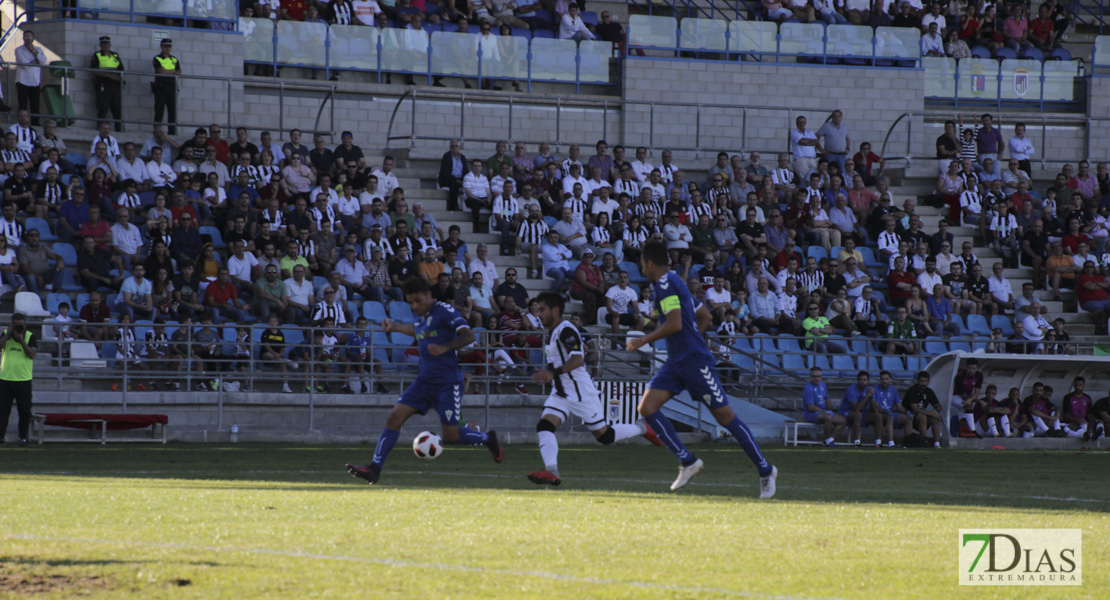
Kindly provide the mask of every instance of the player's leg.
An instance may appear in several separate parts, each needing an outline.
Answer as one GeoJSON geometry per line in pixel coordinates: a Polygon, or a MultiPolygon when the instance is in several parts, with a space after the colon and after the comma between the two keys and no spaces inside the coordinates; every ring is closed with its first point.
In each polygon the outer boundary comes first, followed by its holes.
{"type": "Polygon", "coordinates": [[[440,417],[444,443],[474,445],[482,444],[487,446],[493,455],[494,461],[500,463],[503,458],[503,452],[495,431],[481,432],[459,424],[459,418],[464,380],[461,376],[454,384],[440,384],[436,394],[436,410],[440,417]]]}
{"type": "Polygon", "coordinates": [[[733,410],[726,401],[723,406],[711,406],[710,411],[720,425],[730,431],[733,437],[744,450],[748,457],[756,467],[761,477],[769,475],[774,469],[765,458],[746,424],[738,418],[733,410]]]}
{"type": "Polygon", "coordinates": [[[893,445],[894,426],[897,415],[893,412],[883,416],[884,422],[884,443],[887,445],[893,445]]]}
{"type": "Polygon", "coordinates": [[[536,426],[541,456],[544,462],[544,470],[527,474],[528,479],[536,484],[558,486],[561,482],[558,467],[558,442],[555,434],[557,427],[562,423],[561,412],[565,415],[565,411],[548,405],[551,400],[545,404],[544,412],[536,426]]]}
{"type": "Polygon", "coordinates": [[[924,437],[927,433],[927,417],[923,414],[916,414],[913,419],[912,427],[914,432],[919,434],[924,437]]]}
{"type": "Polygon", "coordinates": [[[861,444],[861,432],[863,421],[863,411],[853,410],[848,414],[848,419],[851,424],[852,430],[851,436],[853,445],[858,446],[861,444]]]}
{"type": "Polygon", "coordinates": [[[831,436],[835,444],[835,438],[847,427],[848,423],[847,419],[843,415],[837,414],[831,415],[831,421],[833,425],[831,436]]]}
{"type": "MultiPolygon", "coordinates": [[[[679,439],[676,431],[668,418],[662,414],[661,407],[676,393],[665,389],[649,388],[645,392],[638,406],[638,411],[645,421],[656,433],[665,446],[677,457],[683,465],[690,465],[698,459],[684,445],[679,439]]],[[[656,379],[665,371],[666,366],[656,374],[656,379]]]]}

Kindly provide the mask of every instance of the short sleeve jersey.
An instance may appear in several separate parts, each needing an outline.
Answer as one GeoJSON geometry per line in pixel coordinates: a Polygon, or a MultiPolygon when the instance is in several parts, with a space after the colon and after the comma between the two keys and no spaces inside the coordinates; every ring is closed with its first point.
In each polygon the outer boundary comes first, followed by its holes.
{"type": "Polygon", "coordinates": [[[815,405],[820,411],[828,410],[828,401],[829,395],[827,385],[823,382],[815,385],[811,382],[805,386],[803,394],[804,408],[807,413],[810,412],[809,405],[815,405]]]}
{"type": "Polygon", "coordinates": [[[668,317],[666,313],[679,308],[682,324],[682,330],[667,338],[668,362],[681,363],[691,359],[697,359],[713,362],[713,357],[709,351],[697,325],[696,310],[700,304],[693,298],[681,277],[672,271],[668,271],[654,285],[655,308],[661,316],[660,321],[665,322],[668,317]]]}
{"type": "MultiPolygon", "coordinates": [[[[562,321],[552,332],[545,348],[545,361],[549,368],[558,370],[575,355],[582,356],[584,343],[583,338],[574,325],[568,321],[562,321]]],[[[596,397],[598,391],[583,364],[569,373],[559,373],[553,381],[556,396],[579,401],[586,397],[596,397]]]]}
{"type": "Polygon", "coordinates": [[[874,387],[874,399],[879,408],[884,412],[890,413],[895,405],[899,403],[899,395],[896,388],[892,385],[885,390],[879,384],[874,387]]]}
{"type": "Polygon", "coordinates": [[[953,394],[964,399],[976,389],[982,389],[983,376],[982,373],[977,372],[973,375],[964,370],[960,370],[954,378],[953,394]]]}
{"type": "Polygon", "coordinates": [[[930,388],[914,384],[907,392],[902,401],[902,406],[908,410],[919,411],[931,406],[935,409],[939,410],[940,406],[939,401],[935,393],[930,388]]]}
{"type": "Polygon", "coordinates": [[[436,302],[425,316],[416,319],[414,327],[420,357],[418,372],[419,378],[436,383],[455,383],[462,378],[456,351],[446,352],[438,356],[433,356],[428,350],[429,343],[443,345],[455,340],[460,330],[469,329],[467,322],[458,311],[449,304],[436,302]]]}
{"type": "Polygon", "coordinates": [[[1064,398],[1063,403],[1066,411],[1073,417],[1081,420],[1085,420],[1092,403],[1091,397],[1085,394],[1073,392],[1064,398]]]}

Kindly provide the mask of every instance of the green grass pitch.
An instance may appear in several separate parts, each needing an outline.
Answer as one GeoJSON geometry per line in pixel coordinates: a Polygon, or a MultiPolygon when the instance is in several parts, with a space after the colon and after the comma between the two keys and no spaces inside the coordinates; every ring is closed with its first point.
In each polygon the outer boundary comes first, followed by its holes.
{"type": "Polygon", "coordinates": [[[451,448],[435,462],[417,460],[401,441],[377,486],[369,486],[345,473],[344,462],[367,462],[373,447],[265,445],[55,446],[0,450],[0,598],[585,598],[1105,598],[1110,596],[1110,490],[1107,453],[924,450],[770,449],[767,454],[780,470],[778,497],[760,502],[755,470],[735,444],[695,447],[707,466],[686,489],[669,492],[677,462],[663,449],[644,446],[565,447],[561,454],[562,488],[537,488],[523,475],[542,466],[535,446],[507,446],[505,463],[495,465],[484,448],[451,448]],[[1084,585],[1080,587],[961,587],[956,584],[958,528],[1082,528],[1084,585]]]}

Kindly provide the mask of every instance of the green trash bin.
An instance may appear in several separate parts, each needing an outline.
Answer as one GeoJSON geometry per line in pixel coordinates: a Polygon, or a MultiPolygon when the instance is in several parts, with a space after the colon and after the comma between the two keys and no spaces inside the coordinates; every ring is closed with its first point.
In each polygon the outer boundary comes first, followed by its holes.
{"type": "Polygon", "coordinates": [[[75,112],[69,92],[69,81],[76,76],[76,71],[71,68],[72,64],[68,61],[52,61],[50,65],[50,75],[61,80],[60,85],[49,85],[43,87],[43,97],[47,113],[53,116],[59,127],[67,127],[76,124],[74,117],[75,112]]]}

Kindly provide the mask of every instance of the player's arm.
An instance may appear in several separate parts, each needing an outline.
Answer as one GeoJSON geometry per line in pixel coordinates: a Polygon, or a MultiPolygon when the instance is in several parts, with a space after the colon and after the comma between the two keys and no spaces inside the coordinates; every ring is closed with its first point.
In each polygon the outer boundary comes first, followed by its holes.
{"type": "Polygon", "coordinates": [[[668,306],[665,302],[674,299],[674,307],[665,313],[666,319],[653,331],[642,337],[630,339],[627,343],[627,349],[631,352],[637,351],[642,346],[667,337],[682,331],[681,314],[681,310],[679,303],[678,296],[671,296],[663,300],[662,304],[665,310],[668,306]]]}
{"type": "Polygon", "coordinates": [[[712,324],[712,315],[706,307],[705,304],[700,304],[696,311],[696,317],[698,326],[700,333],[704,335],[711,326],[712,324]]]}
{"type": "Polygon", "coordinates": [[[381,323],[383,331],[387,333],[397,332],[415,337],[415,329],[414,324],[408,324],[396,322],[386,318],[381,323]]]}
{"type": "Polygon", "coordinates": [[[583,354],[580,352],[570,356],[568,360],[564,362],[561,367],[555,367],[553,363],[548,363],[545,369],[538,370],[532,377],[532,380],[537,383],[548,383],[554,380],[557,376],[570,373],[575,369],[585,365],[585,359],[583,354]]]}
{"type": "Polygon", "coordinates": [[[456,329],[456,337],[451,341],[444,344],[429,344],[427,348],[430,353],[434,356],[438,356],[462,348],[476,341],[476,337],[470,327],[464,325],[456,329]]]}

